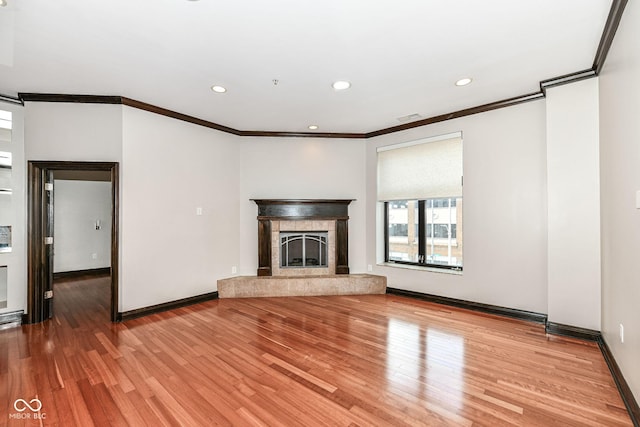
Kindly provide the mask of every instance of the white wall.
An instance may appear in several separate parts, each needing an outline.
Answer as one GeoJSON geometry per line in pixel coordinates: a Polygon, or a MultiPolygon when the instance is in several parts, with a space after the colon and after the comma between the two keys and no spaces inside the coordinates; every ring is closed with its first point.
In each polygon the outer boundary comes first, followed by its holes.
{"type": "MultiPolygon", "coordinates": [[[[25,160],[56,161],[95,161],[122,162],[122,106],[118,105],[85,104],[67,103],[37,103],[27,102],[25,106],[25,160]]],[[[122,287],[122,275],[120,271],[119,280],[122,287]]],[[[120,216],[122,216],[122,205],[120,205],[120,216]]],[[[120,186],[122,192],[123,183],[121,179],[120,186]]],[[[123,233],[120,229],[120,240],[123,233]]],[[[119,251],[122,255],[122,244],[119,251]]],[[[26,251],[25,253],[25,269],[26,267],[26,251]]],[[[24,287],[26,292],[26,279],[24,287]]]]}
{"type": "Polygon", "coordinates": [[[535,101],[516,106],[461,118],[376,138],[367,142],[367,263],[374,265],[374,273],[388,276],[388,286],[407,290],[544,313],[547,309],[546,190],[545,101],[535,101]],[[376,197],[376,147],[450,133],[463,131],[464,183],[463,197],[464,257],[464,273],[460,275],[406,269],[374,264],[382,259],[382,241],[376,237],[382,235],[382,222],[376,197]]]}
{"type": "Polygon", "coordinates": [[[28,160],[120,161],[120,298],[118,310],[125,311],[215,291],[217,279],[229,276],[232,265],[237,265],[239,257],[238,240],[238,163],[239,139],[213,130],[120,105],[105,105],[50,103],[27,103],[26,151],[28,160]],[[196,207],[202,207],[203,216],[196,216],[196,207]]]}
{"type": "Polygon", "coordinates": [[[275,138],[244,138],[241,143],[240,214],[240,250],[241,256],[239,273],[243,275],[256,275],[257,265],[257,205],[249,199],[357,199],[349,205],[349,264],[351,273],[362,273],[366,271],[366,227],[366,223],[365,140],[353,139],[275,138]]]}
{"type": "Polygon", "coordinates": [[[638,32],[640,25],[640,3],[628,2],[617,33],[600,77],[600,141],[602,244],[602,333],[637,400],[640,400],[640,315],[638,310],[640,302],[640,212],[636,205],[636,193],[640,188],[640,85],[640,46],[638,32]],[[619,324],[624,324],[624,344],[619,339],[619,324]]]}
{"type": "Polygon", "coordinates": [[[123,136],[121,244],[122,253],[121,272],[121,312],[216,291],[218,279],[231,276],[231,266],[238,266],[239,254],[239,138],[199,126],[128,107],[123,107],[123,136]],[[202,208],[202,215],[196,215],[196,208],[202,208]]]}
{"type": "Polygon", "coordinates": [[[125,311],[215,291],[217,279],[232,276],[232,266],[241,274],[255,275],[257,266],[257,208],[250,198],[355,198],[349,209],[350,268],[352,272],[365,272],[365,218],[365,140],[335,140],[272,138],[240,138],[202,127],[127,107],[95,105],[39,103],[28,103],[29,131],[28,157],[33,160],[121,161],[120,298],[119,311],[125,311]],[[196,216],[197,207],[202,207],[203,216],[196,216]]]}
{"type": "Polygon", "coordinates": [[[12,225],[12,252],[6,253],[0,253],[0,266],[7,266],[7,306],[0,309],[0,314],[20,310],[26,310],[27,296],[26,283],[27,279],[26,272],[26,197],[26,171],[24,149],[24,120],[25,110],[23,106],[0,102],[0,109],[12,112],[12,139],[10,143],[2,143],[1,151],[10,151],[12,155],[12,169],[11,173],[12,195],[2,195],[5,202],[9,202],[8,208],[3,213],[3,221],[8,221],[2,225],[12,225]]]}
{"type": "Polygon", "coordinates": [[[25,154],[27,160],[38,160],[101,161],[120,162],[122,158],[122,106],[116,105],[83,104],[65,103],[37,103],[27,102],[25,109],[25,154]]]}
{"type": "Polygon", "coordinates": [[[598,90],[598,79],[593,78],[547,90],[547,170],[548,192],[548,321],[600,331],[601,303],[599,163],[598,90]]]}
{"type": "Polygon", "coordinates": [[[110,267],[111,245],[111,182],[69,180],[55,179],[54,187],[54,272],[65,272],[110,267]],[[100,229],[96,230],[95,223],[100,220],[100,229]]]}
{"type": "Polygon", "coordinates": [[[8,266],[0,266],[0,309],[6,309],[8,304],[7,298],[8,284],[8,266]]]}
{"type": "Polygon", "coordinates": [[[95,105],[28,103],[28,158],[44,160],[96,160],[121,161],[121,242],[120,312],[214,291],[217,278],[232,276],[231,268],[237,265],[239,274],[255,275],[257,265],[257,208],[250,198],[355,198],[349,209],[350,266],[353,273],[365,272],[368,264],[376,264],[375,147],[462,130],[465,148],[465,272],[460,276],[375,266],[373,272],[389,276],[389,286],[540,312],[546,312],[546,211],[544,130],[545,102],[539,101],[368,140],[329,140],[298,138],[241,138],[127,107],[95,105]],[[195,216],[197,206],[203,208],[203,216],[195,216]]]}

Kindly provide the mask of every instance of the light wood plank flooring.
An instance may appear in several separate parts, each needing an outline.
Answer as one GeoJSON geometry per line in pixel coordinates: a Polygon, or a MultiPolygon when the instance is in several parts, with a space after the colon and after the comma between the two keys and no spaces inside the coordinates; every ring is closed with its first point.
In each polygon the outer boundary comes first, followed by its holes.
{"type": "Polygon", "coordinates": [[[418,426],[422,425],[621,426],[632,425],[598,347],[592,343],[545,335],[543,325],[505,319],[392,295],[231,299],[213,301],[113,325],[108,321],[108,278],[56,283],[55,318],[40,325],[29,325],[0,332],[0,425],[48,425],[71,426],[114,425],[150,426],[171,425],[200,426],[214,425],[257,426],[418,426]],[[44,419],[18,418],[14,403],[18,398],[28,401],[41,400],[44,419]]]}

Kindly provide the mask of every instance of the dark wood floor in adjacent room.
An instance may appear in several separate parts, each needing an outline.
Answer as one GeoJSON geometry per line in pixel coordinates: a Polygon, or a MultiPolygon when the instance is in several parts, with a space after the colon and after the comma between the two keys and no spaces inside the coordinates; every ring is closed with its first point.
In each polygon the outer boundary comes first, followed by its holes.
{"type": "Polygon", "coordinates": [[[217,300],[117,324],[109,323],[109,278],[56,283],[55,318],[40,325],[29,325],[0,332],[0,425],[39,425],[39,420],[17,420],[13,406],[16,399],[39,399],[42,403],[43,425],[69,426],[114,425],[170,425],[365,426],[510,425],[613,426],[632,425],[600,351],[594,343],[545,335],[543,325],[495,317],[397,296],[385,295],[217,300]]]}

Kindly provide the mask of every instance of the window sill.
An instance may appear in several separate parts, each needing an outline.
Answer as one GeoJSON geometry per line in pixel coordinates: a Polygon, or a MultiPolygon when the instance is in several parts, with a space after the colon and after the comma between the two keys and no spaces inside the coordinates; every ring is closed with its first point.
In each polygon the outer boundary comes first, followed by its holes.
{"type": "Polygon", "coordinates": [[[387,262],[386,262],[376,264],[379,266],[397,268],[408,270],[413,270],[417,271],[438,273],[456,275],[462,276],[464,271],[462,270],[459,271],[451,269],[412,265],[406,264],[402,264],[387,262]]]}

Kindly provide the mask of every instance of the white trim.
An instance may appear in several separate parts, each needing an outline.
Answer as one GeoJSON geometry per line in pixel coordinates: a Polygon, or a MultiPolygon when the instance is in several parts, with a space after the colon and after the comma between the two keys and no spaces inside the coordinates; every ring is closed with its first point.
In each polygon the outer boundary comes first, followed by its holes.
{"type": "Polygon", "coordinates": [[[377,266],[382,267],[387,267],[426,272],[435,273],[439,273],[455,275],[462,276],[464,273],[464,269],[460,270],[456,270],[452,268],[441,268],[409,264],[405,264],[389,262],[383,262],[381,263],[377,263],[377,266]]]}
{"type": "Polygon", "coordinates": [[[430,137],[417,140],[410,141],[402,143],[378,147],[375,152],[382,152],[402,148],[408,147],[416,145],[444,140],[458,138],[462,139],[462,131],[452,133],[430,137]]]}

